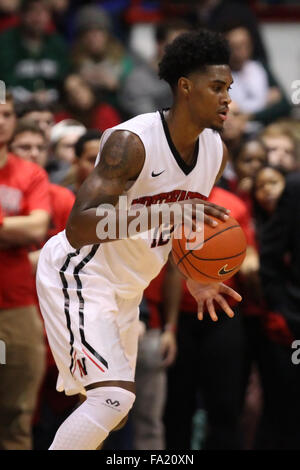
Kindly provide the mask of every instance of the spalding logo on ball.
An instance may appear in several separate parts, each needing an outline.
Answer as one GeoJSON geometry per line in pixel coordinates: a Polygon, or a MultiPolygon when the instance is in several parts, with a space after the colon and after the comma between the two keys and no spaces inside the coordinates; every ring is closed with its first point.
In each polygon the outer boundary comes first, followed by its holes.
{"type": "Polygon", "coordinates": [[[179,238],[173,238],[172,243],[172,252],[173,258],[177,266],[183,275],[201,283],[213,283],[227,280],[237,273],[241,266],[246,255],[247,243],[245,235],[240,225],[233,217],[229,217],[226,221],[222,221],[213,217],[219,224],[214,228],[204,223],[204,237],[202,236],[198,246],[193,245],[193,249],[189,249],[189,241],[186,237],[182,226],[178,226],[175,230],[180,230],[180,234],[179,238]]]}

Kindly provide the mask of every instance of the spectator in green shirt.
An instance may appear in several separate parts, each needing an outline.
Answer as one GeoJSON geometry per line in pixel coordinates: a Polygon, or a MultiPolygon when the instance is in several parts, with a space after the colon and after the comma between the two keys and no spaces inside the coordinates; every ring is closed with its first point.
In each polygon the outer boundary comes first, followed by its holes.
{"type": "Polygon", "coordinates": [[[0,78],[13,93],[16,100],[20,102],[25,102],[33,98],[46,103],[55,102],[58,95],[57,90],[64,78],[68,70],[68,64],[66,48],[62,38],[55,33],[49,31],[51,22],[51,11],[46,0],[24,0],[21,7],[19,26],[9,29],[0,35],[0,78]]]}

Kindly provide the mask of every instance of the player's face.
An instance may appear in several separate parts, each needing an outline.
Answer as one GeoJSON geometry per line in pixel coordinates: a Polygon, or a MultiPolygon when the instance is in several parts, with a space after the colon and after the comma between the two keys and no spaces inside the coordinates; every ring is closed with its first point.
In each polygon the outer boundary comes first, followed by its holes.
{"type": "Polygon", "coordinates": [[[99,140],[92,140],[85,143],[84,146],[83,152],[81,156],[77,161],[78,169],[78,184],[81,185],[84,181],[94,169],[95,163],[99,150],[99,140]]]}
{"type": "Polygon", "coordinates": [[[258,202],[263,209],[270,213],[274,211],[276,207],[278,201],[284,189],[285,185],[285,179],[283,175],[275,169],[271,168],[263,168],[257,175],[255,183],[255,196],[258,202]]]}
{"type": "Polygon", "coordinates": [[[31,132],[24,132],[16,136],[11,144],[11,149],[13,153],[24,159],[40,165],[41,167],[45,167],[47,160],[47,146],[44,138],[40,134],[36,134],[31,132]]]}
{"type": "Polygon", "coordinates": [[[6,104],[0,104],[0,146],[8,144],[11,138],[15,128],[16,122],[16,118],[13,105],[9,100],[6,104]]]}
{"type": "Polygon", "coordinates": [[[186,96],[192,121],[200,128],[210,128],[219,131],[223,130],[224,123],[227,117],[228,107],[231,101],[229,93],[230,86],[233,82],[231,72],[229,66],[225,65],[208,66],[205,73],[196,72],[190,75],[189,80],[189,89],[186,96]]]}

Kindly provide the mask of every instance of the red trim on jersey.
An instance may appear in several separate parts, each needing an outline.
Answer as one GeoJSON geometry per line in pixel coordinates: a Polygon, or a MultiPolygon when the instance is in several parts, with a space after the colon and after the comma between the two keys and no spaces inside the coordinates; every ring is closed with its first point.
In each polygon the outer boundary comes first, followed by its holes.
{"type": "Polygon", "coordinates": [[[136,204],[140,204],[148,206],[156,204],[169,203],[192,199],[196,199],[197,198],[203,200],[207,200],[208,198],[200,193],[191,191],[181,190],[174,190],[170,192],[165,192],[150,196],[143,196],[133,200],[132,205],[136,204]]]}
{"type": "Polygon", "coordinates": [[[84,353],[99,369],[103,372],[105,372],[105,370],[104,370],[90,357],[82,347],[83,354],[84,353]]]}

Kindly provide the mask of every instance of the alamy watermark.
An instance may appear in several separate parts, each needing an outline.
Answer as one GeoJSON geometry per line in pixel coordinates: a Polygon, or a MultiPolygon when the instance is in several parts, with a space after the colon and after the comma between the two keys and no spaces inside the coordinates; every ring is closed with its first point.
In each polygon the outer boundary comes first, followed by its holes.
{"type": "Polygon", "coordinates": [[[294,80],[291,85],[291,88],[295,91],[293,91],[291,96],[291,100],[294,105],[296,105],[300,104],[300,80],[294,80]]]}
{"type": "Polygon", "coordinates": [[[292,353],[291,360],[294,365],[298,365],[300,362],[300,340],[294,340],[292,344],[291,345],[292,349],[294,349],[296,350],[292,353]]]}
{"type": "Polygon", "coordinates": [[[6,102],[6,88],[5,81],[4,83],[1,79],[0,81],[0,104],[5,104],[6,102]]]}
{"type": "Polygon", "coordinates": [[[131,206],[128,210],[127,196],[119,196],[118,205],[104,204],[99,205],[96,212],[97,216],[103,217],[97,224],[96,232],[99,239],[103,240],[108,239],[112,240],[132,238],[140,238],[152,240],[152,244],[157,240],[161,239],[163,232],[165,237],[161,244],[165,244],[172,237],[179,239],[186,238],[185,248],[188,250],[200,249],[203,244],[204,232],[203,228],[204,220],[204,205],[187,203],[182,205],[178,203],[166,204],[154,204],[147,207],[144,205],[138,204],[131,206]],[[161,230],[157,230],[160,225],[161,230]]]}
{"type": "Polygon", "coordinates": [[[6,363],[6,345],[4,341],[2,340],[0,340],[0,365],[5,365],[6,363]]]}

